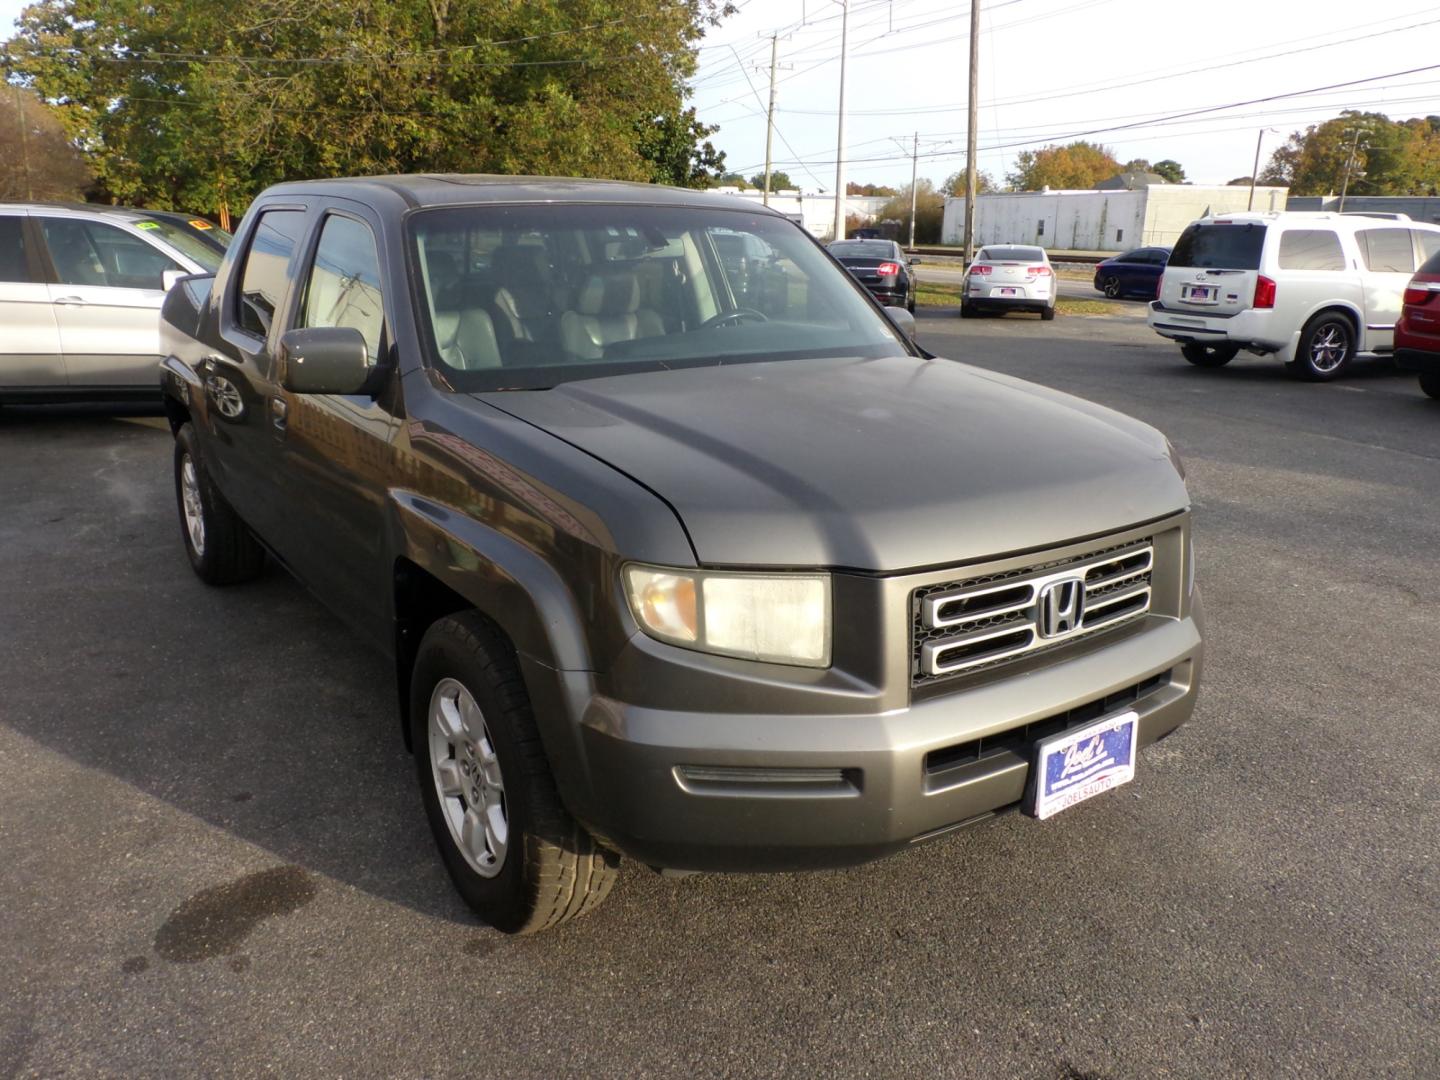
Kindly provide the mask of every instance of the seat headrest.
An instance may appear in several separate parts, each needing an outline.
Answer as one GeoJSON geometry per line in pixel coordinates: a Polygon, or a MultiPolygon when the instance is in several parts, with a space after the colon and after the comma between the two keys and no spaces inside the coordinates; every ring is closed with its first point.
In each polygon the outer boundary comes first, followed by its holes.
{"type": "Polygon", "coordinates": [[[491,265],[502,278],[519,282],[529,282],[544,281],[551,276],[546,250],[533,244],[512,244],[498,246],[491,255],[491,265]]]}
{"type": "Polygon", "coordinates": [[[640,291],[637,274],[626,271],[611,271],[604,273],[591,275],[586,281],[577,298],[577,309],[582,314],[596,316],[611,316],[633,313],[639,307],[640,291]]]}

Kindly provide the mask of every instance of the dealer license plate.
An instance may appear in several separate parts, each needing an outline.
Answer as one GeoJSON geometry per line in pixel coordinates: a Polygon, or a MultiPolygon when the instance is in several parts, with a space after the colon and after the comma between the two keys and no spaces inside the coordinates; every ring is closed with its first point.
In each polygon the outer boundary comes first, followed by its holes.
{"type": "Polygon", "coordinates": [[[1002,288],[998,289],[1001,296],[1013,296],[1018,294],[1018,290],[1015,288],[1002,288]]]}
{"type": "Polygon", "coordinates": [[[1182,286],[1182,299],[1188,301],[1196,303],[1218,303],[1219,286],[1193,285],[1182,286]]]}
{"type": "Polygon", "coordinates": [[[1027,811],[1037,818],[1044,819],[1097,795],[1131,781],[1134,774],[1138,714],[1132,710],[1094,722],[1084,727],[1043,740],[1037,744],[1027,811]]]}

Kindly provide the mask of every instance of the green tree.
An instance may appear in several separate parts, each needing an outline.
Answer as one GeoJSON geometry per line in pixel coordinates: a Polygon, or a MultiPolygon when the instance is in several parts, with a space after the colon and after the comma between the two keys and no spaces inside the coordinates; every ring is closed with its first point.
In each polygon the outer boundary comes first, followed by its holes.
{"type": "Polygon", "coordinates": [[[1325,195],[1340,191],[1345,184],[1346,167],[1354,146],[1354,158],[1350,168],[1349,193],[1360,195],[1432,194],[1440,190],[1440,117],[1415,118],[1398,123],[1379,113],[1348,110],[1327,121],[1295,133],[1271,155],[1260,182],[1288,185],[1296,195],[1325,195]]]}
{"type": "Polygon", "coordinates": [[[1185,182],[1186,176],[1184,168],[1177,162],[1172,159],[1164,159],[1154,164],[1152,171],[1165,178],[1166,182],[1178,184],[1185,182]]]}
{"type": "Polygon", "coordinates": [[[1128,172],[1148,172],[1157,171],[1148,159],[1138,158],[1127,162],[1121,167],[1121,171],[1128,172]]]}
{"type": "Polygon", "coordinates": [[[80,152],[69,140],[58,117],[30,91],[11,86],[0,86],[0,201],[65,201],[82,199],[93,179],[80,152]]]}
{"type": "Polygon", "coordinates": [[[847,195],[854,196],[879,197],[890,197],[897,194],[897,189],[891,186],[868,183],[863,184],[852,181],[847,183],[847,195]]]}
{"type": "Polygon", "coordinates": [[[1248,176],[1235,178],[1227,182],[1226,186],[1244,186],[1248,187],[1252,182],[1252,178],[1248,176]]]}
{"type": "MultiPolygon", "coordinates": [[[[939,243],[943,221],[945,195],[927,178],[919,178],[916,187],[915,238],[917,243],[926,244],[939,243]]],[[[911,188],[907,185],[895,194],[875,215],[875,221],[896,221],[901,223],[901,238],[908,241],[911,209],[911,188]]]]}
{"type": "Polygon", "coordinates": [[[1121,171],[1112,151],[1106,147],[1081,140],[1063,146],[1051,145],[1036,151],[1023,151],[1017,156],[1016,169],[1006,177],[1015,190],[1028,191],[1039,190],[1045,187],[1079,189],[1090,188],[1121,171]]]}
{"type": "MultiPolygon", "coordinates": [[[[797,187],[786,172],[772,170],[770,174],[771,183],[770,188],[771,192],[793,189],[797,187]]],[[[765,184],[765,174],[761,172],[750,178],[749,183],[751,187],[764,190],[765,184]]]]}
{"type": "Polygon", "coordinates": [[[71,140],[84,149],[101,185],[122,202],[197,210],[243,207],[264,185],[293,178],[372,173],[434,171],[561,174],[701,184],[719,170],[720,155],[706,141],[711,132],[685,106],[685,80],[695,69],[695,43],[704,28],[732,10],[723,0],[644,0],[622,7],[609,0],[259,0],[237,8],[201,0],[42,0],[23,12],[18,33],[4,46],[13,71],[56,108],[71,140]]]}
{"type": "MultiPolygon", "coordinates": [[[[966,168],[962,167],[948,176],[942,183],[940,191],[944,194],[962,197],[967,193],[967,181],[966,168]]],[[[977,170],[977,194],[986,194],[999,190],[992,176],[984,170],[977,170]]]]}
{"type": "Polygon", "coordinates": [[[737,172],[725,172],[714,178],[708,186],[717,186],[736,187],[743,190],[750,186],[750,182],[741,174],[737,172]]]}

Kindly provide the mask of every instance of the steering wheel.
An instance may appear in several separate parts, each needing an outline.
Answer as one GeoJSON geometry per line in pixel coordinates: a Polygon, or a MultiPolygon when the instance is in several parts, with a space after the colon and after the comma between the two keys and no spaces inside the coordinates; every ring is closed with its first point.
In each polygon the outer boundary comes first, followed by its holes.
{"type": "Polygon", "coordinates": [[[702,330],[734,323],[737,324],[747,318],[753,318],[761,322],[765,322],[769,319],[764,313],[750,307],[738,307],[729,311],[720,313],[702,322],[697,329],[702,330]]]}

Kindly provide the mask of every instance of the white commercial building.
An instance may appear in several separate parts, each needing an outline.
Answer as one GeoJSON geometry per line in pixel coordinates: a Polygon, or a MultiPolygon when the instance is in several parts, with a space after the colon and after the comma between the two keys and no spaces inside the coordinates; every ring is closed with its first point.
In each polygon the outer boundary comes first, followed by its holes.
{"type": "MultiPolygon", "coordinates": [[[[1249,186],[1205,186],[1165,183],[1139,187],[1133,190],[1054,190],[979,195],[976,206],[975,241],[978,245],[1000,243],[1033,244],[1054,250],[1121,252],[1148,245],[1172,245],[1187,225],[1207,214],[1244,211],[1250,198],[1249,186]]],[[[946,197],[942,230],[942,244],[963,244],[965,198],[946,197]]],[[[1254,198],[1254,210],[1285,210],[1288,187],[1257,186],[1254,198]]]]}
{"type": "MultiPolygon", "coordinates": [[[[812,194],[793,189],[771,193],[769,204],[771,208],[799,222],[815,237],[828,241],[833,234],[834,220],[834,196],[827,194],[812,194]]],[[[848,196],[846,200],[846,212],[867,221],[873,220],[876,214],[891,198],[883,196],[848,196]]],[[[714,193],[740,197],[762,205],[764,197],[763,192],[755,189],[740,189],[733,187],[718,187],[711,189],[714,193]]]]}

